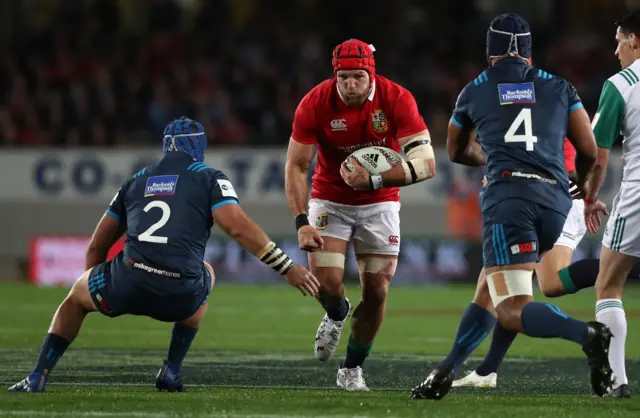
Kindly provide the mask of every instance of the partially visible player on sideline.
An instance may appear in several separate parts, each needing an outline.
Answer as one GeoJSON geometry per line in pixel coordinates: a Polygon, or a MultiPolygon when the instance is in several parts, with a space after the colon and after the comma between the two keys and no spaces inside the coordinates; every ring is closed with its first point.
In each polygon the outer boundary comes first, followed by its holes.
{"type": "Polygon", "coordinates": [[[156,389],[185,392],[180,377],[181,366],[207,309],[207,300],[214,282],[213,268],[203,260],[206,243],[214,222],[242,246],[281,274],[304,294],[316,295],[319,283],[304,267],[294,264],[241,209],[233,186],[223,173],[203,163],[207,140],[203,127],[200,123],[184,117],[171,123],[164,130],[163,148],[165,156],[157,165],[140,171],[122,185],[97,226],[87,251],[86,260],[87,271],[78,279],[54,316],[34,368],[26,378],[9,389],[14,392],[44,392],[53,368],[76,337],[87,313],[98,311],[111,318],[125,314],[144,315],[160,321],[175,322],[167,359],[156,378],[156,389]],[[105,262],[109,249],[124,233],[126,237],[124,249],[113,260],[105,262]]]}
{"type": "Polygon", "coordinates": [[[609,151],[621,132],[623,138],[623,176],[620,189],[614,200],[612,210],[604,232],[600,257],[600,266],[596,284],[596,319],[608,325],[613,334],[610,357],[614,378],[612,393],[619,396],[629,394],[624,359],[627,328],[626,316],[622,304],[623,291],[626,280],[640,256],[640,116],[640,60],[640,10],[636,10],[616,22],[616,36],[617,46],[615,53],[623,69],[605,82],[600,97],[598,109],[593,121],[593,127],[598,147],[598,159],[592,176],[589,181],[591,189],[586,198],[585,217],[589,225],[599,225],[599,214],[602,210],[598,200],[598,193],[605,177],[609,158],[609,151]]]}
{"type": "MultiPolygon", "coordinates": [[[[611,372],[607,356],[611,333],[606,325],[596,322],[587,323],[571,318],[554,305],[532,301],[532,279],[538,260],[554,246],[560,236],[572,204],[567,173],[562,155],[565,135],[576,148],[576,183],[579,189],[584,189],[587,176],[595,162],[595,141],[588,117],[575,90],[567,81],[531,67],[531,34],[529,24],[517,14],[504,14],[493,19],[487,32],[487,57],[492,66],[464,88],[458,99],[448,131],[447,146],[451,160],[464,165],[487,165],[487,186],[482,192],[482,208],[484,225],[483,258],[486,283],[500,324],[506,331],[523,333],[535,338],[562,338],[579,344],[587,356],[591,370],[591,384],[595,393],[602,397],[610,386],[611,372]],[[480,142],[474,142],[472,134],[475,128],[480,142]]],[[[471,350],[490,330],[482,330],[492,313],[472,303],[463,316],[455,342],[471,350]]],[[[448,393],[453,381],[455,363],[447,359],[411,392],[413,398],[440,399],[448,393]]]]}
{"type": "Polygon", "coordinates": [[[353,240],[362,287],[362,300],[353,313],[346,358],[338,370],[337,385],[348,390],[368,390],[360,369],[371,349],[374,338],[383,320],[388,289],[396,268],[400,242],[399,188],[431,178],[435,175],[436,166],[429,133],[412,94],[407,89],[375,73],[374,47],[356,39],[350,39],[334,48],[332,63],[335,76],[322,82],[306,94],[296,110],[287,156],[286,175],[286,193],[289,206],[295,218],[300,248],[309,252],[310,269],[321,283],[318,299],[326,312],[317,331],[315,341],[315,357],[327,361],[335,351],[350,308],[343,284],[345,256],[349,242],[353,240]],[[346,168],[345,160],[354,150],[369,146],[382,146],[398,151],[402,148],[408,160],[379,175],[372,176],[352,158],[353,172],[346,168]],[[308,203],[307,174],[314,155],[314,147],[318,147],[318,159],[312,181],[311,199],[308,203]]]}

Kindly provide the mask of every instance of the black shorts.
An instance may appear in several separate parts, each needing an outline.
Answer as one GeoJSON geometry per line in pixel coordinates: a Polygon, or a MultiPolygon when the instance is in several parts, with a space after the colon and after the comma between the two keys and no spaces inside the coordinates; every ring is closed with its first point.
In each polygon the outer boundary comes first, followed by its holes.
{"type": "Polygon", "coordinates": [[[194,279],[177,279],[164,277],[160,275],[139,270],[123,263],[123,254],[119,253],[113,260],[95,266],[92,270],[88,281],[89,291],[98,311],[109,317],[116,317],[124,314],[141,315],[147,316],[160,321],[171,322],[181,321],[190,317],[205,303],[210,293],[212,282],[212,278],[208,269],[203,264],[201,277],[194,279]]]}

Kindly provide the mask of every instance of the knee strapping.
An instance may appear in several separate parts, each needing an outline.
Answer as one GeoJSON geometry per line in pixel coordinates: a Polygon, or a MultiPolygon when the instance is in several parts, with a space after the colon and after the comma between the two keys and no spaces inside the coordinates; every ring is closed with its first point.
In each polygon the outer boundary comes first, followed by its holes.
{"type": "Polygon", "coordinates": [[[523,295],[532,296],[533,291],[532,280],[533,271],[525,270],[506,270],[488,274],[486,275],[490,293],[494,307],[496,307],[502,302],[510,297],[523,295]]]}
{"type": "Polygon", "coordinates": [[[368,273],[377,274],[381,274],[393,276],[396,270],[397,264],[397,258],[388,258],[371,255],[372,256],[367,256],[357,259],[357,266],[360,274],[368,273]]]}
{"type": "Polygon", "coordinates": [[[320,252],[315,252],[311,255],[314,259],[317,267],[333,267],[337,268],[344,269],[345,261],[345,255],[340,253],[334,252],[330,252],[318,251],[320,252]]]}

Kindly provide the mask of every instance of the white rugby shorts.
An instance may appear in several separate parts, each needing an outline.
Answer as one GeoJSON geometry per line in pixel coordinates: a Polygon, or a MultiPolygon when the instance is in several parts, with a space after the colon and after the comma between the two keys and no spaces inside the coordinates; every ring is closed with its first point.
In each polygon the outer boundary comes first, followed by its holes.
{"type": "Polygon", "coordinates": [[[398,255],[400,245],[400,202],[382,202],[373,204],[353,206],[334,203],[326,200],[311,199],[309,203],[309,223],[318,229],[321,236],[333,237],[347,241],[354,240],[354,249],[356,254],[369,254],[398,255]]]}
{"type": "Polygon", "coordinates": [[[563,246],[568,247],[575,251],[576,248],[585,235],[587,231],[584,216],[584,201],[581,199],[575,199],[568,214],[560,236],[554,246],[563,246]]]}
{"type": "Polygon", "coordinates": [[[613,202],[613,206],[605,229],[602,243],[611,250],[635,257],[640,257],[640,182],[628,182],[623,181],[620,189],[613,202]]]}

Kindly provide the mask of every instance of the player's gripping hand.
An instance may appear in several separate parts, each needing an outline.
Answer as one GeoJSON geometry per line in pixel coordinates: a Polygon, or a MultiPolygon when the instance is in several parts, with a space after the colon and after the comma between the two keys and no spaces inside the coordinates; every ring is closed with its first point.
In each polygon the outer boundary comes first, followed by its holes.
{"type": "Polygon", "coordinates": [[[609,215],[606,204],[600,200],[596,200],[595,202],[590,204],[585,202],[584,217],[585,215],[585,222],[587,229],[590,233],[596,233],[601,224],[600,214],[609,215]]]}
{"type": "Polygon", "coordinates": [[[324,243],[317,229],[311,225],[304,225],[298,229],[298,234],[299,248],[304,251],[311,252],[322,249],[324,243]]]}
{"type": "Polygon", "coordinates": [[[305,296],[308,294],[312,296],[317,296],[320,285],[316,277],[301,265],[296,264],[284,277],[291,285],[295,287],[305,296]]]}
{"type": "Polygon", "coordinates": [[[352,167],[352,169],[347,168],[346,161],[341,164],[340,173],[345,183],[354,189],[359,191],[368,190],[372,190],[372,186],[369,173],[355,158],[349,156],[349,161],[352,167]]]}

